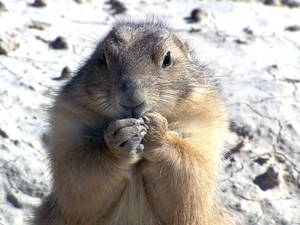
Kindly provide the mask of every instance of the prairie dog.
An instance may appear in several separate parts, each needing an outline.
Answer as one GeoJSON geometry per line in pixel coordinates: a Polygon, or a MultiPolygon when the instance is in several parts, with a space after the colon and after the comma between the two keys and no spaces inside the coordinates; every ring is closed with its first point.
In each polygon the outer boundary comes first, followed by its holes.
{"type": "Polygon", "coordinates": [[[108,225],[228,225],[233,223],[231,218],[220,201],[217,190],[220,172],[223,168],[222,157],[224,150],[224,140],[227,129],[226,111],[220,90],[213,77],[201,66],[196,61],[185,43],[166,25],[160,21],[118,21],[111,30],[98,44],[95,50],[73,77],[60,91],[50,112],[50,145],[49,154],[53,179],[52,192],[42,203],[36,211],[34,224],[45,225],[103,224],[108,225]]]}

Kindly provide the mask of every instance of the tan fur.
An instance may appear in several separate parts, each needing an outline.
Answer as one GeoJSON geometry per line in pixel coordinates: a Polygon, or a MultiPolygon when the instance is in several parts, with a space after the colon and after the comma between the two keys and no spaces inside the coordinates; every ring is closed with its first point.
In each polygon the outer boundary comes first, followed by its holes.
{"type": "Polygon", "coordinates": [[[53,177],[52,194],[48,196],[37,210],[34,223],[44,225],[48,224],[59,225],[74,224],[149,225],[153,224],[184,225],[223,225],[234,224],[221,202],[218,195],[219,174],[223,168],[222,160],[224,139],[227,129],[225,107],[219,91],[206,73],[194,60],[187,47],[180,38],[160,22],[147,21],[138,23],[126,22],[117,24],[111,33],[101,41],[92,56],[57,97],[54,105],[50,111],[51,137],[49,154],[53,177]],[[86,127],[94,127],[104,141],[104,146],[91,135],[91,144],[83,134],[86,127]],[[167,51],[171,51],[172,65],[161,69],[161,65],[167,51]],[[149,42],[141,43],[142,38],[147,37],[148,31],[155,34],[159,33],[157,44],[150,42],[153,35],[149,35],[149,42]],[[132,141],[135,146],[145,145],[141,152],[128,148],[128,143],[139,136],[142,141],[132,141]],[[104,51],[107,65],[96,65],[96,59],[101,57],[104,51]],[[122,145],[115,144],[126,136],[122,145]],[[127,51],[126,57],[116,57],[127,51]],[[132,105],[132,101],[138,101],[139,106],[132,105]],[[149,49],[154,51],[151,57],[149,49]],[[117,82],[125,80],[122,85],[117,82]],[[136,135],[128,134],[137,131],[136,135]],[[131,125],[130,121],[139,125],[131,125]],[[179,90],[185,88],[189,91],[179,90]]]}

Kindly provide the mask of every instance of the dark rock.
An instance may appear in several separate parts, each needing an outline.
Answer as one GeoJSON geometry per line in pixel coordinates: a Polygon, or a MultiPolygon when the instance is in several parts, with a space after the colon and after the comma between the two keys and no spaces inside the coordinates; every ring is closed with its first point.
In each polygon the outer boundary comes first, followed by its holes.
{"type": "Polygon", "coordinates": [[[19,208],[20,209],[24,207],[22,205],[17,198],[13,195],[12,194],[8,194],[7,197],[7,201],[11,203],[15,208],[19,208]]]}
{"type": "Polygon", "coordinates": [[[279,5],[279,1],[277,0],[265,0],[262,2],[266,5],[279,5]]]}
{"type": "Polygon", "coordinates": [[[244,137],[248,137],[250,140],[253,136],[253,133],[250,126],[246,125],[244,125],[244,126],[237,123],[233,121],[230,121],[229,129],[233,132],[237,134],[237,135],[246,138],[244,137]]]}
{"type": "Polygon", "coordinates": [[[31,4],[30,5],[30,6],[37,7],[46,7],[47,5],[45,1],[43,0],[35,0],[35,2],[31,4]]]}
{"type": "Polygon", "coordinates": [[[264,174],[259,175],[254,179],[253,183],[259,186],[261,190],[265,191],[269,189],[271,189],[279,185],[280,181],[279,180],[279,173],[278,169],[275,165],[271,165],[264,174]]]}
{"type": "Polygon", "coordinates": [[[295,7],[299,7],[300,5],[300,0],[283,0],[280,2],[284,5],[288,6],[292,8],[295,7]]]}
{"type": "Polygon", "coordinates": [[[195,21],[196,22],[200,22],[201,20],[201,14],[202,10],[197,8],[197,9],[192,10],[191,15],[191,19],[195,21]]]}
{"type": "Polygon", "coordinates": [[[254,161],[255,162],[256,162],[260,165],[262,165],[266,163],[270,158],[270,155],[264,155],[266,156],[261,156],[254,161]]]}
{"type": "Polygon", "coordinates": [[[235,39],[234,42],[236,42],[238,44],[247,44],[248,42],[248,41],[243,39],[237,38],[239,39],[235,39]]]}
{"type": "Polygon", "coordinates": [[[201,32],[201,29],[199,28],[191,28],[189,31],[189,33],[194,33],[201,32]]]}
{"type": "Polygon", "coordinates": [[[5,131],[3,131],[0,127],[0,136],[2,136],[4,138],[8,138],[9,137],[5,131]]]}
{"type": "Polygon", "coordinates": [[[14,51],[15,50],[19,47],[19,43],[18,43],[14,40],[14,36],[13,35],[9,35],[4,33],[5,34],[0,34],[0,54],[5,54],[5,55],[9,53],[10,51],[14,51]]]}
{"type": "Polygon", "coordinates": [[[67,66],[65,66],[62,71],[61,74],[61,78],[67,78],[71,77],[72,73],[71,69],[67,66]]]}
{"type": "Polygon", "coordinates": [[[28,28],[40,30],[44,30],[49,26],[51,25],[48,23],[43,22],[39,21],[31,21],[31,22],[28,26],[28,28]]]}
{"type": "Polygon", "coordinates": [[[253,35],[253,33],[254,33],[252,29],[248,27],[247,27],[243,29],[244,32],[249,35],[253,35]]]}
{"type": "Polygon", "coordinates": [[[192,23],[199,22],[203,20],[203,18],[207,16],[207,13],[201,9],[199,8],[195,8],[197,9],[193,9],[190,15],[191,16],[183,19],[187,20],[187,22],[192,23]]]}
{"type": "Polygon", "coordinates": [[[19,146],[20,145],[20,141],[18,140],[14,140],[13,142],[15,146],[19,146]]]}
{"type": "Polygon", "coordinates": [[[49,46],[54,49],[68,49],[68,45],[66,39],[62,37],[58,36],[60,37],[58,37],[52,42],[51,42],[49,46]]]}
{"type": "Polygon", "coordinates": [[[111,9],[114,11],[113,14],[119,14],[124,13],[127,9],[124,4],[120,2],[117,0],[108,0],[110,1],[106,2],[106,4],[110,4],[111,5],[111,9]]]}
{"type": "Polygon", "coordinates": [[[225,159],[227,159],[235,153],[236,153],[240,152],[243,147],[245,146],[246,142],[245,138],[244,140],[239,143],[234,147],[227,152],[224,156],[225,159]]]}
{"type": "Polygon", "coordinates": [[[61,80],[70,78],[72,76],[72,72],[70,68],[67,66],[65,66],[62,71],[60,77],[52,78],[52,80],[61,80]]]}
{"type": "Polygon", "coordinates": [[[4,3],[0,2],[0,12],[7,12],[8,10],[6,6],[5,7],[4,3]]]}
{"type": "Polygon", "coordinates": [[[289,26],[284,29],[287,31],[300,31],[300,25],[291,25],[293,26],[289,26]]]}

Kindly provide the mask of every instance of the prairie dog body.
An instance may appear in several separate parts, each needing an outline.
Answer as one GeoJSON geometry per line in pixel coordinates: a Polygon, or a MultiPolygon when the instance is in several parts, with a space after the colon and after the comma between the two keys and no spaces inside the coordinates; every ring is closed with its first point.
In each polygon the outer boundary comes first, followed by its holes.
{"type": "Polygon", "coordinates": [[[223,143],[227,127],[225,108],[217,86],[203,68],[196,63],[184,42],[162,22],[152,21],[129,22],[117,22],[110,32],[99,43],[93,53],[72,79],[60,91],[50,112],[50,122],[51,126],[49,154],[53,178],[52,193],[47,197],[36,211],[34,224],[72,225],[76,224],[143,225],[161,224],[170,225],[225,225],[234,224],[218,197],[217,190],[219,173],[222,168],[223,143]]]}

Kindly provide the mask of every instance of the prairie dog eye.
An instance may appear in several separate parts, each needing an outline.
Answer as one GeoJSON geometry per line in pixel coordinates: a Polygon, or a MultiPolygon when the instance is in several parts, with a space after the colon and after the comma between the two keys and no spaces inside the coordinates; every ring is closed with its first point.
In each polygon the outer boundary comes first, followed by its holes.
{"type": "Polygon", "coordinates": [[[107,63],[105,53],[103,52],[98,62],[99,64],[100,65],[106,67],[107,67],[107,63]]]}
{"type": "Polygon", "coordinates": [[[172,52],[168,51],[165,56],[163,62],[162,67],[165,68],[166,67],[171,66],[172,62],[171,55],[171,53],[172,52]]]}

